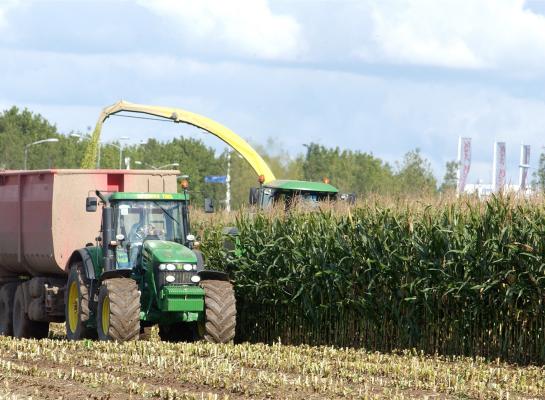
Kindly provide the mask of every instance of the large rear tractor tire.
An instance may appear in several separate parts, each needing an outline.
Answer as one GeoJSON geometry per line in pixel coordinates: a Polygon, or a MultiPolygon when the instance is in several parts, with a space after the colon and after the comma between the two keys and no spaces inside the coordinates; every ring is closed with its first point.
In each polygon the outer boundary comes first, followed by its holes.
{"type": "Polygon", "coordinates": [[[201,286],[205,291],[205,316],[204,327],[201,326],[198,330],[206,341],[213,343],[227,343],[232,341],[235,335],[236,319],[236,304],[234,291],[231,283],[227,281],[211,280],[206,280],[201,282],[201,286]]]}
{"type": "Polygon", "coordinates": [[[84,276],[81,263],[76,263],[71,268],[65,292],[65,303],[66,335],[69,340],[79,340],[87,338],[96,338],[96,331],[85,326],[90,317],[89,302],[89,286],[87,281],[84,276]]]}
{"type": "Polygon", "coordinates": [[[7,336],[13,336],[13,306],[15,293],[17,288],[18,284],[17,282],[11,282],[3,285],[0,289],[0,335],[7,336]]]}
{"type": "Polygon", "coordinates": [[[128,278],[113,278],[105,281],[102,285],[99,292],[97,316],[97,329],[99,339],[107,341],[111,340],[120,341],[138,340],[140,332],[140,294],[135,280],[128,278]]]}
{"type": "Polygon", "coordinates": [[[38,339],[47,338],[49,331],[49,322],[42,322],[30,320],[25,310],[24,293],[22,285],[18,285],[14,296],[13,313],[13,336],[17,338],[33,338],[38,339]]]}

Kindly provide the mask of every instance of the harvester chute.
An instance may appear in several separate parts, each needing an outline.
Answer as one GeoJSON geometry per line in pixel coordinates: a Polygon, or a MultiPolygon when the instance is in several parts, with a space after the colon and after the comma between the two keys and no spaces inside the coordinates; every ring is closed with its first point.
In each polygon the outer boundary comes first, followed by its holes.
{"type": "Polygon", "coordinates": [[[92,169],[95,165],[102,126],[105,120],[112,115],[122,112],[141,113],[171,120],[174,122],[189,124],[206,131],[222,140],[240,154],[250,165],[259,177],[263,174],[265,183],[276,179],[273,173],[267,164],[259,154],[242,138],[228,128],[217,122],[211,119],[192,112],[177,108],[145,105],[123,101],[119,101],[111,106],[104,108],[98,119],[96,126],[80,167],[87,169],[92,169]]]}

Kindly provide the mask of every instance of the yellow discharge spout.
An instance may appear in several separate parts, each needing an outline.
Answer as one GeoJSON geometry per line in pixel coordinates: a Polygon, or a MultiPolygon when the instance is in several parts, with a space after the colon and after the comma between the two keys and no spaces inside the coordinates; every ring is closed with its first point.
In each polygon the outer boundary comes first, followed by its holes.
{"type": "Polygon", "coordinates": [[[92,169],[95,165],[102,126],[105,120],[110,116],[120,112],[130,112],[146,114],[172,120],[173,122],[184,123],[200,128],[219,138],[240,154],[250,165],[254,170],[258,176],[263,174],[265,183],[276,179],[273,173],[267,164],[259,154],[242,138],[228,128],[217,122],[209,118],[182,109],[157,106],[143,105],[124,101],[120,101],[102,110],[83,159],[81,167],[87,169],[92,169]]]}

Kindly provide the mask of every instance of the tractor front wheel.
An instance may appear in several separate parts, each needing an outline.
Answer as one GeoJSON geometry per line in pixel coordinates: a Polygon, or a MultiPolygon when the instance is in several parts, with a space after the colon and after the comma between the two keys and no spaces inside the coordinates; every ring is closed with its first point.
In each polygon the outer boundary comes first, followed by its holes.
{"type": "Polygon", "coordinates": [[[138,340],[140,332],[140,294],[135,280],[128,278],[112,278],[103,282],[99,292],[97,316],[97,326],[98,336],[100,340],[107,340],[123,341],[138,340]]]}
{"type": "Polygon", "coordinates": [[[236,319],[236,304],[234,291],[231,283],[227,281],[213,280],[203,280],[201,286],[205,292],[205,316],[204,327],[200,326],[198,331],[206,341],[214,343],[227,343],[232,341],[235,335],[236,319]]]}

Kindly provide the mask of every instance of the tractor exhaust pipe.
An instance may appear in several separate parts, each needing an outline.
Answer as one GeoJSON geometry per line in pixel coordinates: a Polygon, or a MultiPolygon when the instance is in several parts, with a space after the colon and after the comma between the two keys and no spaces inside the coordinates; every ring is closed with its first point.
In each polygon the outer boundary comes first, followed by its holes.
{"type": "Polygon", "coordinates": [[[111,244],[114,239],[115,234],[113,226],[113,210],[108,200],[98,189],[96,192],[97,196],[101,199],[104,204],[102,216],[102,241],[103,263],[103,268],[104,272],[115,270],[115,254],[111,244]]]}

